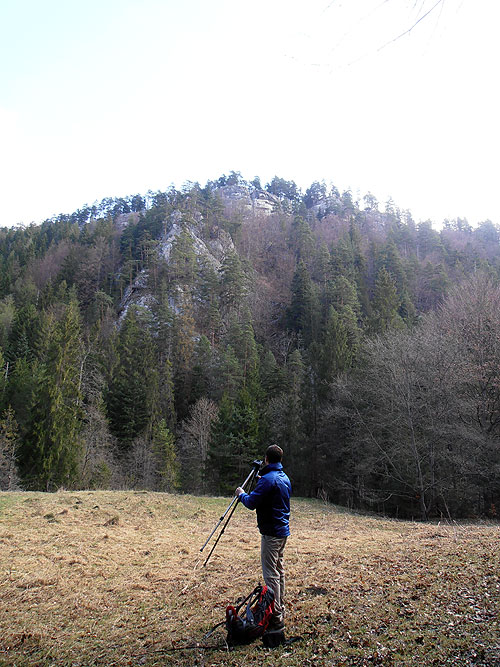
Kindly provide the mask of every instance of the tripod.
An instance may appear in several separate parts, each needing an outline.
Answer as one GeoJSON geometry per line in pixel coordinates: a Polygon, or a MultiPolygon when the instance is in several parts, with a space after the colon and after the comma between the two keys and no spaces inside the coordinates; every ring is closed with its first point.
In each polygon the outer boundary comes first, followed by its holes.
{"type": "MultiPolygon", "coordinates": [[[[210,534],[203,546],[201,547],[200,552],[202,552],[227,515],[229,515],[209,553],[203,565],[205,568],[220,539],[224,533],[227,526],[235,510],[239,500],[239,497],[235,495],[223,514],[210,534]]],[[[250,489],[256,477],[260,467],[262,465],[262,461],[256,460],[252,462],[252,469],[242,485],[243,490],[248,483],[250,489]]]]}

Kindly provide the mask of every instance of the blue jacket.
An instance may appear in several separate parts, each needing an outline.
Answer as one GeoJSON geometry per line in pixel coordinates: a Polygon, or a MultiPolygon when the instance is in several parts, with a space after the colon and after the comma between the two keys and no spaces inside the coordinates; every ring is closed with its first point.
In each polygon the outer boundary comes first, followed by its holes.
{"type": "Polygon", "coordinates": [[[283,470],[282,463],[273,463],[267,465],[260,473],[260,478],[255,488],[250,494],[244,493],[240,494],[239,499],[249,510],[256,509],[258,526],[260,533],[267,536],[286,537],[290,535],[289,525],[291,485],[290,480],[283,470]]]}

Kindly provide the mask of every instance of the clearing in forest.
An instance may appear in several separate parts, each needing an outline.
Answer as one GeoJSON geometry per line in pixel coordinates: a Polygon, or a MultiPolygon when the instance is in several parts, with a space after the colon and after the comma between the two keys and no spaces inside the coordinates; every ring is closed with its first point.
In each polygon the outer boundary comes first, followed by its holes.
{"type": "Polygon", "coordinates": [[[141,492],[62,492],[54,493],[0,493],[0,665],[74,665],[181,665],[286,666],[387,665],[500,665],[500,583],[499,528],[497,524],[420,524],[359,515],[316,501],[293,499],[290,537],[286,551],[287,586],[287,635],[301,635],[302,641],[269,652],[260,642],[228,652],[222,628],[203,641],[204,632],[224,618],[226,604],[249,592],[261,580],[258,535],[254,515],[238,507],[207,567],[202,567],[205,555],[198,551],[227,505],[228,499],[141,492]]]}

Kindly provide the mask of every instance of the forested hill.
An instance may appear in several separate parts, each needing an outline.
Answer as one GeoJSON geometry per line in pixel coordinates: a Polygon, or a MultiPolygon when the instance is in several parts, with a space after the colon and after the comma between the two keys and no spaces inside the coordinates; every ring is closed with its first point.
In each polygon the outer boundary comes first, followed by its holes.
{"type": "Polygon", "coordinates": [[[264,187],[233,172],[213,182],[123,199],[105,199],[99,204],[25,228],[0,229],[0,489],[133,488],[231,494],[270,441],[282,445],[296,495],[319,495],[341,504],[409,517],[495,515],[500,496],[500,228],[487,220],[473,229],[463,218],[446,222],[439,232],[429,222],[415,223],[408,211],[400,211],[391,200],[381,207],[371,194],[358,203],[349,193],[315,182],[304,193],[293,183],[276,177],[264,187]]]}

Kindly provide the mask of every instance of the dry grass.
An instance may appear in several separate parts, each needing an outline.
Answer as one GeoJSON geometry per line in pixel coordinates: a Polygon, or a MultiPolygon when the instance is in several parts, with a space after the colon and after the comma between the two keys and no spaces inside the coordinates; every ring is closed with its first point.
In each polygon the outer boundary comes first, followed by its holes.
{"type": "Polygon", "coordinates": [[[273,651],[264,650],[260,642],[228,653],[222,629],[203,641],[204,632],[224,618],[225,605],[251,590],[260,579],[259,544],[254,515],[239,507],[207,568],[198,552],[229,500],[137,492],[61,492],[54,494],[30,493],[0,494],[0,665],[199,665],[268,666],[373,665],[500,665],[499,601],[500,597],[499,529],[497,525],[424,525],[354,515],[316,501],[294,500],[292,535],[287,546],[288,601],[287,634],[303,636],[302,641],[273,651]],[[197,643],[220,648],[183,648],[197,643]]]}

